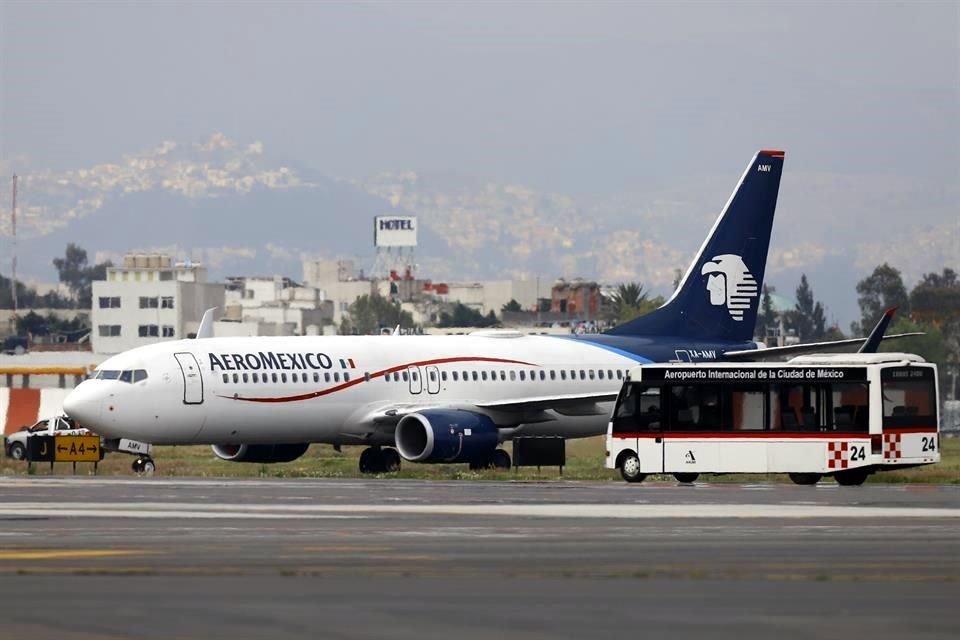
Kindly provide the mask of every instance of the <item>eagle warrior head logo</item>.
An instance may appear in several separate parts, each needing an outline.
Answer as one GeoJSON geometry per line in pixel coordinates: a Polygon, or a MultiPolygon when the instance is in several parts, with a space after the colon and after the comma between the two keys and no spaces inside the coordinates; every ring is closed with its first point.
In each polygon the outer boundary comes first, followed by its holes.
{"type": "Polygon", "coordinates": [[[759,297],[758,285],[754,277],[749,271],[740,255],[728,254],[722,254],[705,263],[701,270],[701,275],[707,275],[706,288],[709,294],[711,304],[717,306],[725,306],[732,318],[736,321],[743,321],[744,312],[750,308],[752,298],[759,297]]]}

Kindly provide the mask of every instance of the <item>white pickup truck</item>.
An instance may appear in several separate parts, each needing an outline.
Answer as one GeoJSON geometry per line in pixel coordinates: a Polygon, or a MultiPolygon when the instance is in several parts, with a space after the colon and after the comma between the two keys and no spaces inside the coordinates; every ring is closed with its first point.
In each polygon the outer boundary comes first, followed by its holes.
{"type": "Polygon", "coordinates": [[[89,430],[77,424],[67,416],[57,416],[52,418],[41,420],[31,426],[20,430],[6,436],[4,449],[7,456],[16,460],[25,460],[27,453],[27,442],[30,437],[37,435],[91,435],[89,430]]]}
{"type": "MultiPolygon", "coordinates": [[[[95,435],[89,430],[77,424],[69,417],[63,415],[41,420],[31,426],[8,435],[5,440],[4,449],[7,456],[15,460],[25,460],[27,456],[28,444],[28,439],[34,436],[55,435],[95,435]]],[[[137,455],[136,459],[131,466],[136,473],[152,474],[155,470],[155,464],[151,457],[153,447],[150,444],[126,439],[104,439],[102,443],[105,451],[119,452],[137,455]]]]}

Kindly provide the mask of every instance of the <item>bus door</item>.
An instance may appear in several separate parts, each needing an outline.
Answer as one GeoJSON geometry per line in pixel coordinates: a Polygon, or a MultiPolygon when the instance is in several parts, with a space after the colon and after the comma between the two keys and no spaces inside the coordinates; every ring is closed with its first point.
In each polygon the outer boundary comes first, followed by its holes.
{"type": "Polygon", "coordinates": [[[661,388],[656,386],[646,386],[639,382],[627,386],[618,401],[612,424],[611,435],[615,445],[619,450],[634,449],[640,461],[640,472],[646,474],[663,472],[663,446],[661,408],[661,388]]]}

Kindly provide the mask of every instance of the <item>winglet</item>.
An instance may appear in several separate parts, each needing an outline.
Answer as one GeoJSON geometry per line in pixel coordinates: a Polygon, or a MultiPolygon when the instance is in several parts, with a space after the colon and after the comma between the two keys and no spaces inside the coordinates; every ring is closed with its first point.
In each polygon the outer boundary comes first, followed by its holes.
{"type": "Polygon", "coordinates": [[[196,334],[196,339],[213,338],[213,330],[214,314],[216,310],[216,307],[206,310],[202,317],[199,327],[196,334]]]}
{"type": "Polygon", "coordinates": [[[892,307],[886,310],[864,343],[857,352],[860,353],[876,353],[879,346],[884,337],[885,332],[898,307],[892,307]]]}

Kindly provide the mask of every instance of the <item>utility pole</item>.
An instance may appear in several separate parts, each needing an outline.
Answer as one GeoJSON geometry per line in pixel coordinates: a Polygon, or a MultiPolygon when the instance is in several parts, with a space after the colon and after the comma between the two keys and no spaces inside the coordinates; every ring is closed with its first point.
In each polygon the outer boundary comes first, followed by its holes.
{"type": "Polygon", "coordinates": [[[11,289],[13,312],[12,322],[14,326],[14,334],[15,331],[18,308],[17,285],[17,248],[16,215],[17,185],[18,176],[15,173],[12,177],[12,204],[11,211],[12,233],[12,268],[11,289]]]}

